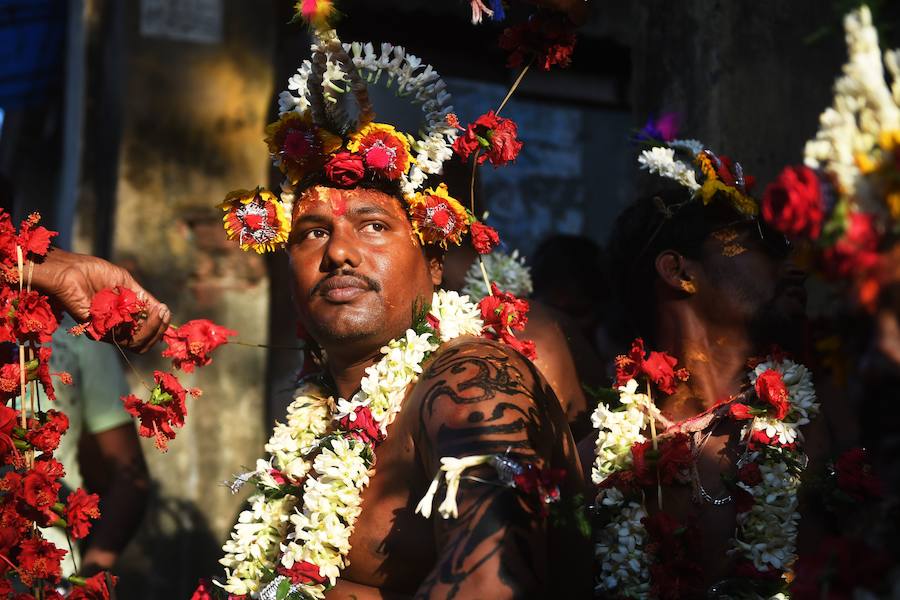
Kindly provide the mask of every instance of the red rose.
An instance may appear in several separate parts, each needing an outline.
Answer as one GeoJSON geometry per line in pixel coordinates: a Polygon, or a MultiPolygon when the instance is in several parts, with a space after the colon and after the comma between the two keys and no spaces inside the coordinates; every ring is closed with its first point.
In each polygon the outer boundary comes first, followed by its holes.
{"type": "Polygon", "coordinates": [[[499,236],[496,230],[489,226],[485,225],[478,221],[475,221],[470,228],[473,246],[480,255],[489,254],[499,243],[499,236]]]}
{"type": "Polygon", "coordinates": [[[880,498],[883,494],[882,482],[873,474],[871,465],[867,461],[866,451],[861,448],[853,448],[843,453],[835,463],[835,472],[838,488],[850,496],[855,500],[860,502],[871,499],[880,498]]]}
{"type": "Polygon", "coordinates": [[[738,474],[738,479],[742,482],[749,486],[755,486],[762,482],[762,475],[758,464],[754,463],[748,463],[739,469],[738,474]]]}
{"type": "Polygon", "coordinates": [[[22,542],[20,546],[20,552],[18,557],[19,575],[23,584],[29,587],[34,586],[37,580],[46,580],[53,583],[59,582],[61,575],[61,562],[67,551],[57,548],[54,544],[39,537],[35,537],[22,542]]]}
{"type": "Polygon", "coordinates": [[[296,561],[289,570],[281,565],[277,569],[277,573],[290,579],[293,584],[303,585],[316,584],[321,584],[326,581],[326,577],[323,577],[320,573],[319,567],[314,564],[303,561],[296,561]]]}
{"type": "Polygon", "coordinates": [[[69,428],[69,419],[65,414],[59,411],[51,409],[46,413],[46,421],[42,424],[33,420],[34,426],[30,427],[26,435],[26,439],[37,451],[48,453],[52,453],[59,445],[61,437],[69,428]]]}
{"type": "MultiPolygon", "coordinates": [[[[343,187],[351,187],[358,183],[363,177],[365,173],[365,166],[362,157],[356,154],[345,151],[341,151],[332,156],[324,166],[325,173],[329,180],[336,185],[343,187]]],[[[374,150],[367,153],[367,159],[373,154],[374,150]]]]}
{"type": "Polygon", "coordinates": [[[50,341],[53,333],[58,327],[58,321],[48,302],[47,298],[35,291],[22,291],[19,295],[15,313],[15,319],[14,334],[22,341],[33,341],[37,343],[46,343],[50,341]]]}
{"type": "Polygon", "coordinates": [[[228,337],[237,335],[237,332],[218,325],[207,319],[196,319],[188,322],[177,328],[171,327],[164,333],[164,341],[168,347],[162,353],[162,357],[173,357],[173,366],[186,372],[193,372],[194,368],[205,366],[211,363],[210,353],[228,342],[228,337]]]}
{"type": "Polygon", "coordinates": [[[866,213],[855,212],[850,214],[848,218],[847,229],[837,243],[825,250],[822,257],[827,271],[834,277],[848,277],[854,274],[872,269],[879,262],[877,250],[879,238],[874,226],[873,216],[866,213]]]}
{"type": "MultiPolygon", "coordinates": [[[[100,572],[91,577],[86,579],[83,586],[75,586],[67,597],[70,600],[109,600],[110,596],[110,591],[107,585],[107,572],[100,572]]],[[[113,587],[117,582],[119,578],[110,574],[109,576],[113,587]]]]}
{"type": "Polygon", "coordinates": [[[96,340],[104,337],[110,330],[123,325],[123,334],[130,335],[140,316],[146,307],[146,303],[139,300],[136,294],[129,289],[118,286],[114,288],[101,290],[93,297],[89,311],[91,320],[87,330],[96,340]]]}
{"type": "Polygon", "coordinates": [[[70,494],[67,498],[65,516],[70,533],[74,539],[83,539],[88,533],[91,526],[91,520],[100,518],[99,503],[99,496],[96,494],[88,494],[84,490],[79,488],[70,494]]]}
{"type": "Polygon", "coordinates": [[[754,418],[754,415],[750,411],[750,407],[745,404],[739,403],[733,403],[729,408],[731,416],[735,419],[740,420],[745,420],[754,418]]]}
{"type": "Polygon", "coordinates": [[[790,410],[789,395],[781,374],[773,369],[769,369],[758,376],[755,386],[755,389],[759,400],[770,407],[770,415],[774,418],[780,420],[784,418],[790,410]]]}
{"type": "Polygon", "coordinates": [[[777,230],[789,236],[806,237],[813,240],[818,239],[820,234],[824,215],[824,209],[819,180],[814,170],[802,165],[786,167],[779,175],[777,179],[766,188],[761,203],[761,212],[764,220],[777,230]]]}
{"type": "Polygon", "coordinates": [[[366,406],[360,406],[355,409],[353,415],[347,415],[341,418],[338,423],[343,430],[350,432],[351,436],[365,443],[375,446],[379,444],[385,437],[371,413],[370,409],[366,406]]]}

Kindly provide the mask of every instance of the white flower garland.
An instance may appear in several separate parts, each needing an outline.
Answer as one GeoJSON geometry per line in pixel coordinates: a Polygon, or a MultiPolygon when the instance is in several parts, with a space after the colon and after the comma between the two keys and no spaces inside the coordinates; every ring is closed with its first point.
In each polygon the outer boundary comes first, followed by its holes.
{"type": "MultiPolygon", "coordinates": [[[[883,66],[877,31],[873,25],[870,10],[866,5],[847,14],[844,20],[845,34],[849,57],[843,68],[843,74],[834,84],[834,104],[821,114],[819,129],[815,138],[807,142],[804,153],[805,164],[811,168],[823,169],[836,177],[842,192],[850,196],[858,195],[860,200],[867,200],[863,184],[863,178],[856,160],[857,154],[870,155],[877,144],[879,133],[900,130],[900,51],[885,52],[883,66]],[[890,88],[885,80],[884,65],[891,72],[893,82],[890,88]]],[[[880,204],[880,199],[868,198],[875,205],[880,204]]]]}
{"type": "MultiPolygon", "coordinates": [[[[496,283],[499,288],[518,297],[524,297],[532,294],[533,286],[530,269],[525,263],[525,259],[515,250],[509,254],[495,250],[489,254],[481,256],[488,280],[496,283]]],[[[470,267],[465,275],[462,293],[478,301],[489,294],[479,263],[475,261],[470,267]]]]}
{"type": "MultiPolygon", "coordinates": [[[[453,110],[446,84],[429,64],[424,66],[420,58],[406,52],[404,48],[387,43],[381,44],[380,53],[376,53],[373,43],[342,44],[350,56],[356,68],[363,72],[369,84],[376,84],[384,75],[384,86],[389,88],[396,83],[395,93],[401,97],[409,97],[412,103],[421,107],[424,114],[424,123],[418,138],[413,140],[412,149],[416,160],[401,180],[402,191],[409,197],[422,187],[427,175],[441,173],[443,163],[453,157],[452,145],[457,136],[457,130],[446,122],[446,118],[453,110]]],[[[288,81],[288,88],[279,95],[280,116],[293,110],[301,114],[310,109],[308,82],[311,71],[311,63],[306,59],[288,81]]],[[[341,70],[341,66],[329,56],[323,84],[324,89],[339,93],[347,93],[347,75],[341,70]]],[[[313,44],[312,51],[316,51],[318,46],[313,44]]]]}
{"type": "MultiPolygon", "coordinates": [[[[731,552],[748,560],[760,571],[774,569],[788,573],[796,559],[796,546],[800,476],[807,458],[797,449],[784,448],[776,444],[792,444],[803,440],[799,429],[817,415],[819,410],[810,372],[805,366],[787,359],[771,359],[756,366],[748,375],[749,383],[754,386],[759,375],[770,369],[780,372],[788,392],[790,410],[783,420],[757,417],[742,429],[742,438],[748,441],[754,431],[763,431],[774,443],[746,451],[741,464],[756,463],[760,469],[761,481],[753,487],[739,481],[738,486],[753,496],[754,502],[749,511],[738,514],[735,535],[731,552]]],[[[648,535],[641,521],[648,513],[639,503],[627,500],[622,492],[614,486],[602,489],[597,499],[598,506],[614,511],[611,520],[598,533],[594,554],[601,563],[595,587],[597,592],[631,598],[648,598],[650,591],[648,558],[644,550],[648,535]]],[[[619,387],[621,407],[613,410],[601,402],[592,415],[592,423],[598,432],[591,480],[598,486],[615,473],[632,468],[632,445],[646,441],[643,432],[650,422],[646,407],[651,406],[649,396],[637,393],[638,383],[630,379],[625,386],[619,387]]]]}
{"type": "Polygon", "coordinates": [[[671,147],[656,146],[648,150],[643,150],[638,157],[638,161],[642,169],[646,169],[651,173],[674,180],[693,192],[699,190],[700,186],[696,179],[695,170],[691,165],[675,158],[675,149],[671,147]]]}
{"type": "Polygon", "coordinates": [[[311,563],[328,583],[297,584],[291,588],[311,598],[321,598],[347,565],[350,538],[360,512],[361,494],[373,473],[374,455],[372,446],[352,436],[352,425],[361,409],[367,409],[383,435],[399,413],[409,385],[422,373],[422,362],[444,342],[464,334],[479,335],[483,326],[477,307],[455,292],[440,291],[434,294],[429,314],[439,322],[439,338],[430,332],[420,334],[411,329],[381,349],[384,358],[367,369],[358,391],[350,400],[334,399],[319,385],[304,383],[297,389],[294,401],[289,405],[286,424],[277,424],[266,448],[272,459],[258,461],[255,472],[239,477],[241,482],[252,481],[260,491],[250,498],[251,509],[242,512],[229,540],[223,547],[225,555],[219,562],[226,567],[226,582],[220,586],[230,593],[268,598],[284,577],[273,573],[278,566],[290,569],[296,563],[311,563]],[[346,417],[351,421],[350,431],[338,427],[338,421],[346,417]]]}

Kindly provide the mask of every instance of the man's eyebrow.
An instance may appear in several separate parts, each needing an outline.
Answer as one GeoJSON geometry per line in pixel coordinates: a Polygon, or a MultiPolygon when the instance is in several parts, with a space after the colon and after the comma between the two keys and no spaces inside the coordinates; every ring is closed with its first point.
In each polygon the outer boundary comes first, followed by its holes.
{"type": "Polygon", "coordinates": [[[328,224],[331,220],[328,216],[320,214],[310,213],[312,214],[304,214],[300,216],[296,219],[296,224],[304,224],[302,225],[311,224],[328,224]]]}
{"type": "Polygon", "coordinates": [[[357,217],[374,216],[372,215],[387,217],[397,217],[393,213],[378,205],[365,205],[356,207],[348,211],[349,216],[353,217],[357,217]]]}

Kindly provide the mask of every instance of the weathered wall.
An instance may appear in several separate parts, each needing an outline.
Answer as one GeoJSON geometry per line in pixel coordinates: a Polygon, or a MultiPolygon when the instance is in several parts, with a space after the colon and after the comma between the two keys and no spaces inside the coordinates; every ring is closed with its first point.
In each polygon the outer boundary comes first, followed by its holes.
{"type": "MultiPolygon", "coordinates": [[[[272,90],[273,33],[277,23],[272,2],[222,2],[222,28],[209,27],[210,37],[179,41],[141,23],[141,2],[129,2],[124,14],[124,78],[112,258],[131,267],[146,286],[171,307],[176,324],[202,315],[239,331],[242,342],[265,343],[269,316],[268,280],[263,259],[225,241],[218,204],[231,189],[267,183],[268,161],[262,138],[272,90]]],[[[212,365],[182,379],[183,385],[203,388],[203,397],[189,401],[188,423],[163,456],[145,439],[144,449],[157,487],[145,525],[128,554],[120,598],[188,598],[199,576],[215,574],[219,548],[235,518],[244,496],[233,497],[221,482],[256,461],[264,442],[265,350],[232,345],[218,351],[212,365]]],[[[146,379],[155,367],[164,367],[157,355],[134,361],[146,379]]],[[[174,36],[191,37],[172,22],[163,24],[174,36]]],[[[189,3],[215,12],[219,1],[189,3]]],[[[144,393],[133,375],[134,393],[144,393]]]]}

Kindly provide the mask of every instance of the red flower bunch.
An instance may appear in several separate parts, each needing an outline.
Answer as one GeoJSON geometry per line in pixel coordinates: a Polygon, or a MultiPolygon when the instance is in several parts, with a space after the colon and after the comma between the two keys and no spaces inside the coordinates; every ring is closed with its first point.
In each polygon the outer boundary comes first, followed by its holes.
{"type": "Polygon", "coordinates": [[[560,497],[560,484],[564,481],[566,473],[565,469],[544,467],[540,468],[530,463],[524,466],[523,472],[514,476],[513,482],[519,491],[534,498],[537,502],[539,513],[545,517],[549,512],[549,504],[559,501],[560,497]]]}
{"type": "Polygon", "coordinates": [[[520,340],[515,337],[512,330],[523,330],[527,322],[527,314],[529,310],[529,304],[527,300],[517,298],[512,294],[500,291],[496,284],[492,282],[491,286],[492,294],[482,299],[478,304],[484,324],[483,334],[490,339],[499,340],[515,349],[533,361],[536,355],[534,342],[529,340],[520,340]]]}
{"type": "Polygon", "coordinates": [[[468,125],[464,133],[453,142],[453,150],[464,161],[477,151],[481,150],[477,160],[478,164],[483,164],[487,159],[495,168],[504,165],[516,159],[523,145],[517,138],[517,127],[514,121],[497,116],[493,110],[477,118],[475,122],[468,125]]]}
{"type": "Polygon", "coordinates": [[[385,437],[371,413],[370,409],[366,406],[360,406],[355,409],[354,413],[342,417],[338,422],[338,426],[343,430],[347,432],[355,439],[374,447],[381,443],[385,437]]]}
{"type": "Polygon", "coordinates": [[[689,437],[682,433],[678,433],[670,438],[658,441],[658,450],[652,450],[652,440],[634,444],[631,449],[635,476],[637,483],[644,486],[657,484],[657,476],[662,485],[670,485],[678,481],[684,480],[686,471],[692,461],[689,437]]]}
{"type": "Polygon", "coordinates": [[[489,254],[499,243],[499,236],[497,231],[492,227],[485,225],[478,221],[474,221],[471,226],[470,229],[473,246],[480,255],[489,254]]]}
{"type": "Polygon", "coordinates": [[[651,591],[654,597],[663,600],[685,600],[703,596],[702,569],[694,558],[700,541],[699,531],[693,523],[683,524],[667,513],[660,511],[641,520],[647,532],[648,540],[645,548],[652,561],[649,567],[651,579],[651,591]]]}
{"type": "Polygon", "coordinates": [[[758,398],[763,404],[767,406],[768,412],[773,418],[780,420],[786,416],[790,410],[789,394],[781,373],[773,369],[769,369],[759,375],[755,384],[755,390],[758,398]]]}
{"type": "Polygon", "coordinates": [[[312,563],[304,561],[296,561],[289,570],[281,565],[277,569],[277,573],[290,579],[292,584],[299,585],[321,584],[325,582],[327,578],[320,575],[319,567],[312,563]]]}
{"type": "MultiPolygon", "coordinates": [[[[145,316],[146,302],[139,300],[137,296],[132,290],[118,286],[114,288],[101,290],[93,297],[89,311],[91,320],[86,329],[94,339],[101,339],[113,330],[118,334],[128,337],[132,335],[139,320],[145,316]]],[[[76,328],[72,333],[78,333],[80,329],[76,328]]]]}
{"type": "Polygon", "coordinates": [[[0,279],[10,285],[19,283],[17,246],[22,249],[23,261],[34,261],[46,256],[52,239],[57,233],[38,225],[40,218],[39,213],[32,213],[20,226],[18,235],[8,213],[0,209],[0,279]]]}
{"type": "Polygon", "coordinates": [[[18,563],[18,574],[23,584],[28,587],[33,587],[43,581],[54,583],[58,583],[61,577],[61,560],[68,551],[57,548],[54,544],[37,536],[23,540],[19,546],[18,563]]]}
{"type": "Polygon", "coordinates": [[[880,262],[877,251],[879,236],[875,229],[873,215],[865,213],[855,212],[849,215],[846,228],[841,238],[832,246],[826,249],[822,256],[826,272],[832,276],[842,278],[846,277],[873,269],[880,262]]]}
{"type": "Polygon", "coordinates": [[[865,449],[861,448],[853,448],[843,453],[835,462],[834,470],[838,489],[856,501],[860,502],[880,498],[883,494],[882,482],[874,474],[871,466],[868,462],[865,449]]]}
{"type": "Polygon", "coordinates": [[[572,23],[563,15],[536,14],[523,23],[512,26],[504,30],[499,40],[500,48],[509,52],[507,67],[516,68],[533,59],[540,68],[547,70],[556,65],[564,68],[569,66],[577,37],[572,23]]]}
{"type": "Polygon", "coordinates": [[[162,356],[173,358],[173,367],[189,373],[193,372],[194,368],[209,365],[212,360],[210,356],[211,352],[228,342],[228,337],[237,335],[237,332],[218,325],[207,319],[196,319],[188,322],[179,327],[171,327],[164,333],[164,341],[169,347],[163,351],[162,356]]]}
{"type": "Polygon", "coordinates": [[[777,179],[766,188],[761,203],[761,212],[764,220],[777,230],[789,236],[805,237],[815,241],[820,236],[824,214],[824,205],[819,180],[814,170],[802,165],[785,168],[779,175],[777,179]]]}
{"type": "Polygon", "coordinates": [[[0,342],[30,342],[36,344],[49,342],[53,333],[58,327],[58,319],[50,305],[47,297],[36,292],[27,290],[19,291],[7,288],[0,292],[0,306],[2,310],[0,314],[0,342]]]}
{"type": "MultiPolygon", "coordinates": [[[[134,395],[129,395],[122,398],[126,411],[140,420],[139,434],[143,437],[154,438],[156,447],[162,451],[166,451],[168,441],[175,438],[174,428],[179,428],[183,426],[187,411],[185,399],[188,393],[174,375],[165,372],[155,371],[154,376],[157,386],[152,390],[150,399],[146,402],[134,395]]],[[[200,394],[199,390],[190,390],[190,394],[195,396],[200,394]]]]}
{"type": "Polygon", "coordinates": [[[627,355],[620,355],[615,358],[616,372],[616,386],[625,386],[630,379],[637,379],[644,376],[666,394],[674,394],[678,381],[686,381],[689,377],[689,372],[684,368],[676,369],[677,359],[666,353],[653,351],[646,355],[642,338],[638,338],[633,341],[631,349],[627,355]]]}
{"type": "Polygon", "coordinates": [[[51,453],[56,450],[60,442],[61,436],[69,429],[69,419],[64,413],[51,409],[44,415],[43,419],[31,419],[25,438],[31,445],[35,449],[44,453],[51,453]]]}

